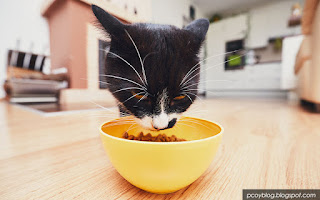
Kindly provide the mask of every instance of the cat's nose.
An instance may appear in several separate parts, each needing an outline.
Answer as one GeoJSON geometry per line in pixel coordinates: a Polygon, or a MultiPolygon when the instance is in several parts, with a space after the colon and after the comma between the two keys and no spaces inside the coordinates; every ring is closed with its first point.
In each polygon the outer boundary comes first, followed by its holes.
{"type": "Polygon", "coordinates": [[[177,120],[177,118],[173,118],[175,119],[172,119],[169,123],[167,128],[171,128],[176,124],[177,120]]]}
{"type": "Polygon", "coordinates": [[[169,123],[169,118],[167,114],[163,113],[159,114],[161,115],[154,116],[152,120],[152,124],[154,129],[161,130],[167,128],[169,123]]]}
{"type": "Polygon", "coordinates": [[[176,125],[177,119],[178,118],[173,118],[175,119],[170,120],[167,126],[168,127],[160,128],[156,127],[158,126],[153,126],[154,129],[159,130],[163,130],[168,129],[174,127],[175,123],[176,125]]]}

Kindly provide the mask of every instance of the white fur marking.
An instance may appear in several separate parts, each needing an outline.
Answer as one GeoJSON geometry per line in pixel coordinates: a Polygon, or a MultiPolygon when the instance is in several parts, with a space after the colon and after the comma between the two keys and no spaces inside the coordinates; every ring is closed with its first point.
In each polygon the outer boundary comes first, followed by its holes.
{"type": "Polygon", "coordinates": [[[176,113],[171,113],[169,114],[165,112],[166,103],[168,99],[167,89],[165,89],[159,98],[159,105],[158,110],[159,108],[160,114],[158,115],[150,116],[146,116],[141,119],[137,119],[139,120],[137,122],[141,124],[144,128],[151,130],[155,130],[155,128],[159,129],[163,129],[168,127],[169,123],[172,119],[177,118],[177,120],[179,120],[181,115],[176,113]]]}
{"type": "Polygon", "coordinates": [[[167,127],[169,123],[169,117],[167,113],[165,113],[165,110],[166,102],[168,98],[167,89],[164,89],[160,97],[159,103],[160,105],[160,114],[155,116],[153,116],[153,127],[160,129],[167,128],[167,127]]]}

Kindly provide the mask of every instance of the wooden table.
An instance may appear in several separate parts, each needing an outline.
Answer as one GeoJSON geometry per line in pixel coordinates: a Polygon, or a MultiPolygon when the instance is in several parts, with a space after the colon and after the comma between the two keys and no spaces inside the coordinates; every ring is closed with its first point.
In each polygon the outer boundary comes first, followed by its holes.
{"type": "Polygon", "coordinates": [[[320,114],[314,114],[280,100],[228,100],[218,99],[199,102],[198,106],[190,111],[191,115],[200,116],[219,122],[225,127],[225,133],[222,143],[216,156],[209,169],[199,179],[189,186],[177,192],[166,195],[159,195],[148,193],[133,186],[122,178],[112,166],[104,152],[99,136],[98,126],[103,122],[118,115],[108,111],[91,111],[47,117],[20,108],[0,101],[0,199],[96,199],[233,199],[242,199],[242,189],[262,189],[267,188],[282,189],[286,188],[297,189],[320,189],[320,114]]]}

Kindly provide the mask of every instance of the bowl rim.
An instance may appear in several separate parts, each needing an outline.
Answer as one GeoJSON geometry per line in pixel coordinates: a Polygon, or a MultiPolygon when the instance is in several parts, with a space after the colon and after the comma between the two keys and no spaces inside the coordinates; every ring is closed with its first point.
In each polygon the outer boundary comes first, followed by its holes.
{"type": "MultiPolygon", "coordinates": [[[[113,139],[117,140],[131,143],[157,145],[177,145],[177,144],[181,145],[186,144],[203,142],[204,141],[213,139],[223,134],[224,132],[224,128],[218,123],[214,121],[210,121],[202,118],[192,117],[188,117],[191,118],[198,119],[209,122],[210,123],[216,124],[220,128],[220,132],[217,134],[206,138],[195,140],[179,142],[156,142],[144,141],[130,140],[113,136],[106,133],[102,130],[102,127],[107,123],[111,122],[115,120],[121,119],[122,117],[114,119],[113,119],[103,123],[100,125],[99,130],[101,134],[113,139]]],[[[189,116],[184,116],[187,117],[189,116]]]]}

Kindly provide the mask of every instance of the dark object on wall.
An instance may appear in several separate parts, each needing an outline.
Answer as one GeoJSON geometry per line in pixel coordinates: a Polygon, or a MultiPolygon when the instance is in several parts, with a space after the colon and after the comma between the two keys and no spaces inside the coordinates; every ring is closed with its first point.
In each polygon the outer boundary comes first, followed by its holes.
{"type": "Polygon", "coordinates": [[[244,40],[233,40],[235,41],[230,41],[226,43],[226,50],[227,52],[239,50],[244,48],[244,40]]]}
{"type": "Polygon", "coordinates": [[[195,8],[191,5],[189,8],[189,16],[191,20],[195,20],[195,8]]]}
{"type": "Polygon", "coordinates": [[[210,18],[209,22],[210,20],[210,23],[213,23],[221,20],[222,18],[219,14],[215,14],[210,18]]]}
{"type": "Polygon", "coordinates": [[[192,22],[195,18],[195,8],[191,5],[190,4],[189,11],[189,16],[185,15],[183,15],[183,22],[182,26],[183,28],[185,27],[192,22]]]}
{"type": "Polygon", "coordinates": [[[235,52],[226,54],[225,59],[225,70],[230,70],[243,69],[245,64],[245,60],[242,52],[244,47],[244,40],[233,40],[235,41],[230,41],[226,43],[226,52],[228,52],[237,51],[235,52]]]}
{"type": "Polygon", "coordinates": [[[292,27],[297,26],[301,24],[302,14],[302,9],[300,4],[299,3],[295,3],[292,7],[291,10],[291,14],[290,18],[288,22],[288,27],[292,27]]]}

